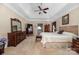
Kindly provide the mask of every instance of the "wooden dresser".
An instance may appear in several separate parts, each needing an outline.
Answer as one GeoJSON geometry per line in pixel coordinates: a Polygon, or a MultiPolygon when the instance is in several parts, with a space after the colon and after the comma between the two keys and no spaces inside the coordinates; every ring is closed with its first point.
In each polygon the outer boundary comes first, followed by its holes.
{"type": "Polygon", "coordinates": [[[72,44],[72,50],[77,51],[75,52],[79,53],[79,38],[75,39],[73,39],[72,44]]]}
{"type": "Polygon", "coordinates": [[[8,46],[15,46],[25,39],[26,37],[26,32],[24,31],[25,32],[19,31],[14,32],[8,33],[8,46]]]}

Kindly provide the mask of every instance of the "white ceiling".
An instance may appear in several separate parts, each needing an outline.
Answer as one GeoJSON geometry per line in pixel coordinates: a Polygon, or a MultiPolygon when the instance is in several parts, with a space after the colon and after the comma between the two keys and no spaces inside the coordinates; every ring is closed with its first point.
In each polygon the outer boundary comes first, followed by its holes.
{"type": "Polygon", "coordinates": [[[42,8],[48,7],[49,9],[46,14],[43,13],[39,15],[39,13],[38,12],[34,12],[34,10],[38,10],[38,5],[39,7],[40,3],[10,3],[6,4],[3,4],[15,12],[19,15],[27,19],[27,18],[32,21],[33,20],[52,20],[53,21],[59,17],[67,13],[73,9],[74,9],[79,6],[79,4],[77,3],[44,3],[42,4],[42,8]]]}

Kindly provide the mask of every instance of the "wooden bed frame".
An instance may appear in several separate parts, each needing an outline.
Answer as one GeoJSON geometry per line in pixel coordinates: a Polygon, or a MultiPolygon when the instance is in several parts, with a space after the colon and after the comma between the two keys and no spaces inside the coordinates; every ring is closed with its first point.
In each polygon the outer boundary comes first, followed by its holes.
{"type": "Polygon", "coordinates": [[[78,35],[78,25],[74,25],[70,26],[63,26],[58,28],[61,29],[67,32],[70,32],[75,34],[78,35]]]}

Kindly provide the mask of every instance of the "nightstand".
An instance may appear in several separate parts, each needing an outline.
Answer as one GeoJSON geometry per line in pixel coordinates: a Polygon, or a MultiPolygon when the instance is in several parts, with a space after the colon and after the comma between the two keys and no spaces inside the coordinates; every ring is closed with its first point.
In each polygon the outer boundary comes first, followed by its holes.
{"type": "Polygon", "coordinates": [[[72,42],[72,50],[77,51],[75,52],[79,53],[79,38],[75,38],[77,39],[73,39],[72,42]]]}

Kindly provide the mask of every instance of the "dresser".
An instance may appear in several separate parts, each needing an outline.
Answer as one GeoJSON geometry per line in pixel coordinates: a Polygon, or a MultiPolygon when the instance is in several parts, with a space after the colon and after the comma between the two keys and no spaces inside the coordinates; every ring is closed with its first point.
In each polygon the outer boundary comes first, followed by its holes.
{"type": "Polygon", "coordinates": [[[75,52],[79,53],[79,38],[75,39],[73,39],[72,42],[72,50],[77,51],[75,52]]]}
{"type": "Polygon", "coordinates": [[[18,44],[25,39],[26,39],[26,32],[24,31],[18,31],[14,32],[8,33],[8,46],[17,46],[17,44],[18,44]]]}

